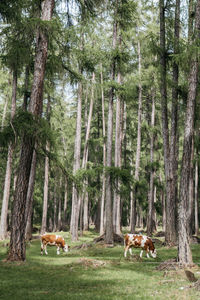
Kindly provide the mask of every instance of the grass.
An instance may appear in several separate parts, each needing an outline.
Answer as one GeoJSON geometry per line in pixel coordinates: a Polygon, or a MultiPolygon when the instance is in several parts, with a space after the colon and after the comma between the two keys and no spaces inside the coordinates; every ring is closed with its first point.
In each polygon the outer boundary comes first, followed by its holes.
{"type": "MultiPolygon", "coordinates": [[[[64,299],[71,300],[80,299],[80,297],[85,300],[90,299],[108,300],[113,299],[119,300],[122,299],[156,299],[160,300],[165,299],[179,299],[183,300],[196,299],[200,299],[200,292],[194,289],[185,289],[190,285],[183,271],[169,271],[165,272],[157,271],[156,268],[162,261],[175,257],[177,252],[176,248],[157,247],[158,255],[156,259],[147,259],[144,254],[142,261],[138,260],[140,249],[134,249],[135,257],[125,259],[123,256],[123,246],[117,245],[113,248],[106,248],[102,245],[93,245],[86,249],[77,249],[73,246],[84,243],[91,243],[96,234],[91,230],[83,236],[78,243],[71,243],[67,233],[67,240],[72,249],[69,253],[63,253],[59,256],[57,256],[55,247],[48,247],[48,256],[40,256],[40,240],[33,240],[27,247],[27,258],[25,263],[10,263],[2,261],[7,257],[7,248],[0,242],[0,299],[25,300],[33,299],[36,300],[60,300],[64,299]]],[[[194,263],[198,263],[200,259],[199,245],[193,245],[192,248],[194,263]]],[[[200,279],[200,270],[198,267],[192,270],[197,278],[200,279]]],[[[62,235],[66,238],[66,232],[62,235]]]]}

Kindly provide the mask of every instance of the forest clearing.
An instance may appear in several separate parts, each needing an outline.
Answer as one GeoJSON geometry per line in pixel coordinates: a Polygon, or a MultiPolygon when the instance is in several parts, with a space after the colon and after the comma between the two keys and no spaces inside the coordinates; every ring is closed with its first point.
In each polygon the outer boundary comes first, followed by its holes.
{"type": "Polygon", "coordinates": [[[0,299],[77,299],[81,296],[86,299],[199,299],[200,264],[200,183],[200,0],[0,0],[0,276],[0,299]],[[40,235],[42,242],[40,250],[40,235]]]}
{"type": "MultiPolygon", "coordinates": [[[[3,261],[6,257],[7,248],[0,243],[0,299],[19,299],[23,300],[36,299],[77,299],[81,298],[86,299],[155,299],[159,300],[170,299],[176,300],[185,299],[199,299],[200,295],[200,285],[194,286],[197,283],[189,282],[186,276],[183,269],[169,269],[157,270],[156,268],[164,261],[175,258],[177,250],[175,247],[163,247],[161,243],[155,244],[159,255],[156,259],[144,257],[140,260],[138,248],[133,250],[133,257],[124,258],[123,254],[124,246],[116,243],[114,248],[106,248],[103,243],[94,244],[92,240],[98,236],[93,230],[87,232],[81,237],[79,242],[72,243],[67,232],[57,233],[63,236],[71,248],[70,252],[57,255],[55,247],[48,247],[48,256],[40,255],[40,243],[39,239],[34,239],[27,247],[27,256],[26,263],[6,263],[3,261]]],[[[194,262],[198,263],[200,257],[198,244],[193,244],[192,249],[194,262]]],[[[191,270],[199,281],[200,279],[200,270],[197,266],[191,270]]]]}

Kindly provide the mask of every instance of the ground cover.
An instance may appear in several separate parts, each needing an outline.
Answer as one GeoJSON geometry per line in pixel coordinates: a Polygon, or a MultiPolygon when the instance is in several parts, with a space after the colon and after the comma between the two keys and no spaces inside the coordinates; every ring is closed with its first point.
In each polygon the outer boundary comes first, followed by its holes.
{"type": "MultiPolygon", "coordinates": [[[[5,241],[0,243],[0,299],[29,300],[29,299],[40,300],[46,299],[50,300],[75,299],[99,299],[103,300],[118,299],[156,299],[160,300],[165,299],[200,299],[200,292],[195,288],[188,288],[194,284],[189,282],[183,270],[168,270],[160,271],[156,269],[161,262],[175,257],[177,252],[176,247],[168,248],[158,244],[157,248],[159,256],[155,259],[147,259],[144,254],[142,261],[139,257],[140,249],[133,249],[134,257],[123,258],[123,245],[117,245],[113,248],[107,248],[102,244],[93,244],[92,241],[97,235],[95,232],[91,231],[84,234],[77,243],[71,243],[69,233],[62,233],[71,247],[70,253],[61,253],[58,257],[55,247],[48,247],[48,256],[40,256],[40,242],[37,238],[27,245],[27,258],[25,263],[9,263],[4,261],[7,254],[7,249],[5,241]],[[83,244],[85,245],[81,248],[76,247],[83,244]]],[[[192,245],[193,260],[197,264],[200,262],[200,245],[192,245]]],[[[200,280],[200,268],[198,266],[192,269],[196,278],[200,280]]]]}

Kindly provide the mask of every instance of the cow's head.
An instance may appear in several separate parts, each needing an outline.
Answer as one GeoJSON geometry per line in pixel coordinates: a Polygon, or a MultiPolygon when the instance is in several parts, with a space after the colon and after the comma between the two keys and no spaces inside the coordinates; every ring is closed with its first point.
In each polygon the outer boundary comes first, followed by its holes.
{"type": "Polygon", "coordinates": [[[157,256],[157,252],[155,248],[152,250],[150,250],[151,256],[154,258],[158,257],[157,256]]]}
{"type": "Polygon", "coordinates": [[[68,252],[70,247],[66,244],[65,245],[63,249],[64,252],[68,252]]]}

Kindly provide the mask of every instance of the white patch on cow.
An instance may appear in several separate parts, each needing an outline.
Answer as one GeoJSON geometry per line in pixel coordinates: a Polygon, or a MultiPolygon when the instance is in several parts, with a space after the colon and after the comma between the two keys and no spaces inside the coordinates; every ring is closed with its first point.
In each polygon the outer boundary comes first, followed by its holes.
{"type": "Polygon", "coordinates": [[[142,249],[143,248],[148,238],[147,236],[142,236],[141,245],[142,249]]]}
{"type": "Polygon", "coordinates": [[[61,235],[56,235],[56,241],[60,236],[61,235]]]}

